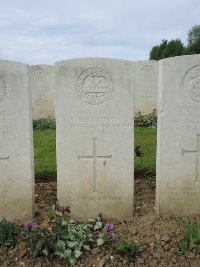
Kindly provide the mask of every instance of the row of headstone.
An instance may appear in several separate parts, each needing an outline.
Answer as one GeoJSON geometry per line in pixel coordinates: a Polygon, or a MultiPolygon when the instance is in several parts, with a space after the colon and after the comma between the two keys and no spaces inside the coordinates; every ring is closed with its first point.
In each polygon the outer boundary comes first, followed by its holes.
{"type": "MultiPolygon", "coordinates": [[[[96,58],[89,58],[62,61],[55,64],[56,111],[57,127],[56,131],[57,147],[57,168],[58,172],[57,183],[58,201],[61,206],[69,207],[73,218],[94,218],[99,213],[103,213],[105,217],[125,218],[133,216],[134,199],[133,172],[134,151],[133,140],[134,88],[136,81],[137,65],[130,61],[96,58]]],[[[200,55],[193,55],[166,59],[159,62],[158,128],[156,209],[158,214],[171,214],[184,215],[199,213],[200,185],[200,119],[200,55]]],[[[0,218],[17,219],[32,217],[34,213],[34,177],[31,101],[31,83],[33,83],[31,69],[28,65],[9,61],[0,61],[0,218]]]]}
{"type": "MultiPolygon", "coordinates": [[[[42,118],[55,118],[55,71],[53,65],[32,65],[31,68],[31,77],[32,99],[33,119],[36,120],[42,118]]],[[[134,112],[136,113],[147,114],[151,113],[155,110],[157,110],[157,95],[158,73],[158,61],[139,61],[134,63],[135,69],[132,75],[136,78],[134,79],[135,97],[135,101],[134,105],[135,109],[134,112]]]]}
{"type": "Polygon", "coordinates": [[[32,115],[34,120],[37,120],[42,118],[46,119],[47,118],[55,118],[55,73],[54,66],[52,65],[35,65],[31,66],[31,77],[32,99],[32,111],[33,109],[32,115]]]}

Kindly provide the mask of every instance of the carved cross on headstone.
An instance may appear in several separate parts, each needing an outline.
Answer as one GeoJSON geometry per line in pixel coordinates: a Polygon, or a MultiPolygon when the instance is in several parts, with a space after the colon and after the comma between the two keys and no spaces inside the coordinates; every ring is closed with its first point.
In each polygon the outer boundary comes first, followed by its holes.
{"type": "Polygon", "coordinates": [[[146,99],[146,105],[148,102],[148,98],[152,98],[152,96],[148,95],[148,94],[147,90],[145,96],[141,96],[141,97],[145,97],[146,99]]]}
{"type": "Polygon", "coordinates": [[[35,98],[35,103],[39,112],[42,113],[44,112],[44,108],[46,104],[47,106],[48,100],[44,98],[45,94],[38,94],[36,100],[35,98]]]}
{"type": "Polygon", "coordinates": [[[97,155],[97,138],[93,138],[93,154],[88,156],[79,156],[78,154],[78,160],[92,160],[93,162],[93,192],[96,192],[96,187],[97,171],[97,160],[104,160],[104,161],[112,159],[112,155],[106,156],[101,156],[97,155]]]}
{"type": "Polygon", "coordinates": [[[196,134],[197,138],[197,149],[195,150],[186,150],[181,147],[182,151],[182,153],[183,155],[189,153],[189,154],[193,154],[193,152],[196,156],[196,173],[195,182],[200,182],[200,134],[196,134]]]}

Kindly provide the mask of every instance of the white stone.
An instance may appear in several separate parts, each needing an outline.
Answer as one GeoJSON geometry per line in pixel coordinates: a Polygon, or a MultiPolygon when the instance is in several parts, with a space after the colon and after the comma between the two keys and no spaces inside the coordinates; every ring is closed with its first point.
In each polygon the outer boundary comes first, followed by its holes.
{"type": "Polygon", "coordinates": [[[32,91],[32,98],[33,118],[36,120],[42,118],[55,118],[55,75],[54,66],[50,65],[32,65],[31,68],[31,75],[32,85],[31,83],[32,91]]]}
{"type": "Polygon", "coordinates": [[[30,218],[33,216],[34,202],[34,186],[33,153],[32,122],[31,106],[30,87],[30,69],[28,65],[9,61],[1,61],[0,62],[0,219],[4,218],[13,220],[18,219],[30,218]]]}
{"type": "Polygon", "coordinates": [[[151,113],[155,110],[157,110],[157,104],[158,82],[158,62],[156,61],[139,61],[135,63],[135,113],[141,112],[142,115],[151,113]]]}
{"type": "Polygon", "coordinates": [[[157,213],[161,215],[165,214],[186,215],[196,213],[200,213],[200,207],[199,203],[200,197],[200,55],[193,55],[191,56],[184,56],[171,58],[160,61],[159,66],[159,86],[158,101],[159,105],[158,114],[158,133],[157,156],[157,176],[156,209],[157,213]]]}
{"type": "Polygon", "coordinates": [[[56,111],[57,133],[57,177],[58,189],[57,189],[59,205],[70,207],[71,215],[76,218],[95,218],[98,213],[103,213],[103,216],[108,217],[124,218],[132,216],[133,212],[133,156],[134,152],[133,141],[133,71],[134,63],[127,61],[99,58],[87,58],[85,59],[77,59],[62,61],[56,63],[56,111]]]}

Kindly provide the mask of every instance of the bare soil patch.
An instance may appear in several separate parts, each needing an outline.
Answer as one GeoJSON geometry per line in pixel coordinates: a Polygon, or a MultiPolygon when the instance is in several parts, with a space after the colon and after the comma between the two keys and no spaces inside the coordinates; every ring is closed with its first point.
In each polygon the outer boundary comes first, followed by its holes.
{"type": "MultiPolygon", "coordinates": [[[[137,177],[135,184],[135,195],[136,201],[134,217],[130,220],[124,221],[107,221],[114,223],[117,235],[122,237],[123,232],[128,233],[127,241],[133,241],[143,244],[143,251],[131,263],[124,257],[115,254],[115,243],[92,249],[92,251],[84,253],[83,255],[75,266],[86,267],[118,267],[127,266],[136,267],[145,266],[154,267],[169,266],[178,267],[182,266],[187,267],[200,267],[200,246],[193,250],[192,252],[180,253],[177,242],[182,238],[184,234],[180,222],[184,219],[173,216],[166,216],[158,217],[155,213],[154,204],[155,206],[155,183],[141,177],[137,177]]],[[[45,267],[50,266],[54,267],[69,266],[66,261],[50,256],[50,258],[43,257],[33,258],[30,250],[22,239],[19,244],[13,249],[4,248],[0,248],[0,266],[5,267],[15,266],[16,267],[45,267]]],[[[46,219],[48,209],[56,200],[56,182],[49,179],[47,182],[38,181],[36,184],[36,215],[46,219]]],[[[200,221],[200,216],[195,216],[196,220],[200,221]]]]}

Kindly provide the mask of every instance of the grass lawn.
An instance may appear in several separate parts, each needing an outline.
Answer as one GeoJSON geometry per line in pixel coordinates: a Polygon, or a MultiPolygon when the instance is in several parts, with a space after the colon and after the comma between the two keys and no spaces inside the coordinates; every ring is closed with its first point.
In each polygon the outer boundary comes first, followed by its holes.
{"type": "Polygon", "coordinates": [[[158,129],[152,128],[135,128],[135,146],[139,145],[144,155],[140,158],[135,158],[135,167],[134,165],[135,170],[135,174],[147,174],[153,176],[155,176],[156,172],[156,130],[158,129]]]}
{"type": "MultiPolygon", "coordinates": [[[[34,145],[35,167],[35,177],[41,177],[56,176],[56,139],[55,130],[46,130],[44,131],[34,131],[34,145]]],[[[145,155],[141,158],[135,158],[135,174],[142,174],[155,175],[156,165],[156,129],[142,128],[135,128],[135,145],[140,145],[141,150],[145,155]]]]}
{"type": "Polygon", "coordinates": [[[35,174],[36,178],[39,177],[56,176],[56,135],[55,130],[49,130],[41,131],[37,130],[39,131],[34,131],[33,137],[34,139],[34,148],[35,168],[35,174]]]}

